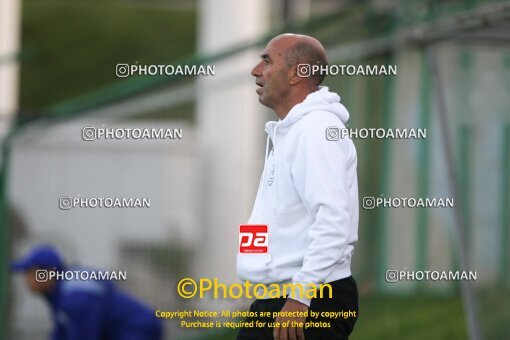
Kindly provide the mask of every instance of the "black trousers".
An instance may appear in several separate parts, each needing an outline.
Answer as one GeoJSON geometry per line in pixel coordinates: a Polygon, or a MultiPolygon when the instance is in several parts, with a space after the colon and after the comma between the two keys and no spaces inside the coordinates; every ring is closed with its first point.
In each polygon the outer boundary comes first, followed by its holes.
{"type": "MultiPolygon", "coordinates": [[[[332,286],[332,298],[326,293],[323,295],[328,295],[321,298],[312,298],[310,306],[308,316],[305,323],[310,321],[316,323],[321,321],[330,324],[329,328],[321,327],[312,327],[304,330],[306,340],[314,340],[325,339],[329,340],[336,339],[342,340],[347,339],[353,329],[357,319],[358,313],[358,293],[356,283],[353,277],[351,276],[347,278],[328,283],[332,286]],[[310,311],[319,312],[339,312],[350,313],[348,317],[332,318],[328,317],[310,318],[310,311]]],[[[250,305],[250,311],[259,314],[262,312],[279,312],[283,307],[287,298],[276,298],[278,299],[256,300],[250,305]]],[[[273,328],[266,327],[262,328],[252,327],[254,328],[242,328],[238,334],[236,340],[260,340],[264,339],[273,340],[273,328]]],[[[266,322],[266,325],[274,322],[274,318],[266,317],[246,318],[246,322],[257,321],[266,322]]],[[[327,292],[326,288],[323,292],[327,292]]]]}

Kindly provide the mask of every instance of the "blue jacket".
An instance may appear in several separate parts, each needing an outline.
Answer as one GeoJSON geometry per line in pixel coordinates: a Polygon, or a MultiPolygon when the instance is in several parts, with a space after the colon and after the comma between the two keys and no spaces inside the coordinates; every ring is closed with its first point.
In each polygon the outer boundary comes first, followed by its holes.
{"type": "Polygon", "coordinates": [[[56,281],[56,288],[46,296],[51,307],[55,327],[52,340],[158,340],[162,338],[162,327],[159,319],[157,319],[153,311],[119,289],[110,281],[85,281],[74,280],[70,281],[56,281]]]}

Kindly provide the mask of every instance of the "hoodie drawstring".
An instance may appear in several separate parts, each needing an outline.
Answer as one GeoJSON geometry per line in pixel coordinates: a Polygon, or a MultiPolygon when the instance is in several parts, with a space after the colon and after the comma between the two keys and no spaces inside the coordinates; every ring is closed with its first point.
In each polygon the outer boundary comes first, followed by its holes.
{"type": "Polygon", "coordinates": [[[278,196],[277,192],[278,188],[277,172],[277,168],[276,147],[276,131],[278,126],[276,125],[273,131],[273,154],[274,160],[273,167],[274,175],[273,173],[274,179],[274,185],[273,192],[275,205],[274,206],[274,215],[278,214],[277,213],[278,201],[278,196]]]}
{"type": "Polygon", "coordinates": [[[269,140],[270,138],[268,134],[266,141],[265,157],[265,161],[267,160],[269,151],[268,152],[269,148],[269,140]]]}

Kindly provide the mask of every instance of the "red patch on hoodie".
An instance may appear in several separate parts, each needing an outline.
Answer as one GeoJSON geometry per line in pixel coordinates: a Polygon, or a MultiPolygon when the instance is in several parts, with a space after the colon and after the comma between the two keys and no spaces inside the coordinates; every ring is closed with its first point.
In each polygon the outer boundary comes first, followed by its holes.
{"type": "Polygon", "coordinates": [[[240,225],[239,234],[239,253],[268,253],[268,225],[240,225]]]}

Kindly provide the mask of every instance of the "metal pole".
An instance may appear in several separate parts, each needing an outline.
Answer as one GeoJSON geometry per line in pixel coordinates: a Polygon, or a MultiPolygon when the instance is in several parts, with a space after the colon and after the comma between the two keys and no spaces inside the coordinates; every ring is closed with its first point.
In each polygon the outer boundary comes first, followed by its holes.
{"type": "Polygon", "coordinates": [[[291,7],[292,5],[290,0],[283,0],[282,7],[282,17],[284,25],[284,27],[288,27],[290,24],[292,20],[291,7]]]}
{"type": "MultiPolygon", "coordinates": [[[[455,170],[453,151],[444,95],[437,60],[437,53],[433,46],[429,46],[426,50],[428,60],[436,92],[436,98],[439,115],[439,119],[440,131],[444,145],[445,156],[448,176],[452,194],[455,202],[461,202],[459,194],[458,181],[458,177],[455,170]]],[[[464,311],[467,318],[467,322],[470,340],[480,340],[481,336],[477,311],[477,306],[476,299],[471,282],[467,280],[462,280],[460,284],[463,299],[464,311]]],[[[455,205],[454,210],[454,220],[455,234],[458,242],[457,253],[459,260],[460,269],[464,271],[469,271],[469,265],[466,250],[464,227],[466,224],[464,220],[464,212],[466,207],[455,205]]]]}
{"type": "Polygon", "coordinates": [[[0,0],[0,57],[8,58],[0,64],[0,139],[8,132],[10,124],[14,115],[17,110],[18,102],[18,65],[15,57],[18,52],[19,47],[20,29],[20,0],[0,0]]]}
{"type": "Polygon", "coordinates": [[[10,327],[7,322],[9,305],[8,287],[9,281],[8,269],[9,247],[9,238],[8,221],[9,223],[8,211],[7,178],[9,151],[10,130],[13,119],[17,111],[18,103],[18,65],[15,57],[9,60],[18,53],[20,36],[20,16],[21,0],[0,0],[0,57],[7,57],[6,61],[0,63],[0,180],[0,329],[4,330],[0,336],[7,336],[10,327]]]}

